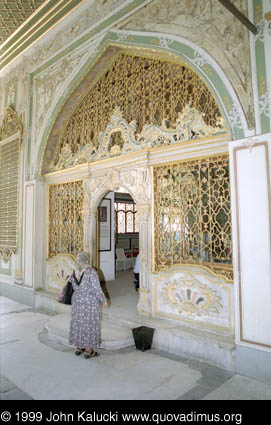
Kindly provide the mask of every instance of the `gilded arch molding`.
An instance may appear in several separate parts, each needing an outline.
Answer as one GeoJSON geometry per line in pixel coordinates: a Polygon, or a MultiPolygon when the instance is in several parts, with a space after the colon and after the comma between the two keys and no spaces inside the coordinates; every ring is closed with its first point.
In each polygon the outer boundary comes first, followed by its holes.
{"type": "Polygon", "coordinates": [[[63,89],[63,95],[54,103],[53,112],[45,117],[46,125],[37,143],[31,163],[31,177],[36,178],[41,174],[46,173],[46,166],[50,161],[54,147],[68,119],[82,100],[86,92],[86,87],[96,84],[104,69],[108,67],[123,48],[135,51],[143,51],[166,55],[172,58],[176,58],[185,63],[204,80],[214,96],[219,106],[226,124],[232,135],[231,139],[244,138],[248,130],[246,119],[239,101],[230,83],[221,69],[208,54],[190,42],[180,38],[161,34],[139,33],[123,31],[111,31],[102,40],[96,48],[97,55],[85,63],[77,75],[63,89]]]}

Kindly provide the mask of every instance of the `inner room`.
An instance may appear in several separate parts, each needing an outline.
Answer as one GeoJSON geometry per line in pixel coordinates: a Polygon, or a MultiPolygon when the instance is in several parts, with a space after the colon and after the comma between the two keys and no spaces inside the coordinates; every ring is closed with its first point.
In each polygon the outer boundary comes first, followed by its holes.
{"type": "Polygon", "coordinates": [[[126,312],[129,317],[133,311],[135,314],[137,310],[139,283],[139,264],[137,264],[137,269],[135,269],[136,263],[140,263],[137,259],[139,252],[139,232],[137,208],[134,200],[126,188],[121,187],[116,190],[109,192],[103,197],[97,211],[97,233],[96,256],[96,266],[104,292],[110,302],[111,308],[115,310],[122,309],[122,315],[126,312]]]}

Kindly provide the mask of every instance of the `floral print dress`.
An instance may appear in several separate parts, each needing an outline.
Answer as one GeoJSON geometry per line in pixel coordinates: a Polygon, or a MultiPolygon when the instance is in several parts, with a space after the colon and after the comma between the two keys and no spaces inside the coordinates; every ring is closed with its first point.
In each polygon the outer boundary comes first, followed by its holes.
{"type": "Polygon", "coordinates": [[[80,285],[78,286],[73,276],[70,279],[72,283],[74,291],[72,298],[71,315],[69,339],[69,344],[76,346],[78,348],[97,348],[100,344],[99,312],[99,302],[105,303],[106,299],[102,290],[100,284],[97,272],[89,266],[84,271],[80,285]]]}

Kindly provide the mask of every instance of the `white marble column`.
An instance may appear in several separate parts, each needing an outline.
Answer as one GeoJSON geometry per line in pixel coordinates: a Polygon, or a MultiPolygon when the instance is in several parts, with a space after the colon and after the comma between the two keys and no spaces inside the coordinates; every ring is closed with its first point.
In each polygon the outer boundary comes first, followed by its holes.
{"type": "Polygon", "coordinates": [[[97,227],[96,229],[97,223],[97,210],[90,210],[89,223],[89,231],[88,235],[89,243],[89,248],[88,252],[89,252],[92,259],[92,264],[95,268],[96,267],[97,263],[97,237],[96,232],[97,234],[97,227]]]}
{"type": "Polygon", "coordinates": [[[84,197],[82,213],[83,223],[84,229],[83,250],[90,253],[91,251],[90,237],[91,225],[91,212],[90,205],[91,195],[89,189],[89,181],[88,179],[83,182],[83,187],[84,197]]]}
{"type": "Polygon", "coordinates": [[[152,306],[151,295],[150,282],[151,260],[151,209],[150,205],[137,205],[138,216],[139,224],[139,241],[140,263],[140,281],[139,300],[137,308],[140,313],[146,315],[152,315],[152,306]]]}
{"type": "Polygon", "coordinates": [[[45,256],[45,241],[46,237],[45,228],[45,213],[46,209],[45,188],[45,184],[38,180],[27,181],[25,187],[24,230],[24,286],[35,289],[43,287],[44,277],[44,271],[45,264],[44,260],[45,256]]]}

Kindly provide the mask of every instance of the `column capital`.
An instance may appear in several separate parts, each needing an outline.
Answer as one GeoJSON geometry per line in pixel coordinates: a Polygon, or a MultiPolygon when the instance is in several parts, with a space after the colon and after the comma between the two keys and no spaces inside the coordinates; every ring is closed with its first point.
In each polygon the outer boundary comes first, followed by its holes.
{"type": "Polygon", "coordinates": [[[151,205],[147,204],[137,204],[137,210],[139,217],[139,219],[143,219],[147,220],[150,216],[151,212],[151,205]]]}

